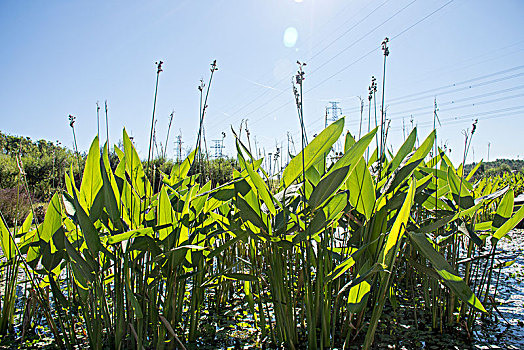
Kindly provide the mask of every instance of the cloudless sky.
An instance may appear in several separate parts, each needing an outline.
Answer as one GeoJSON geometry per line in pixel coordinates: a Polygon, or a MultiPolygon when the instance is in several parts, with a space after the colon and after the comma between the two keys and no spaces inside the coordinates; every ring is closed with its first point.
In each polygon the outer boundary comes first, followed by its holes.
{"type": "MultiPolygon", "coordinates": [[[[418,125],[420,142],[432,130],[435,97],[439,108],[438,144],[451,148],[451,157],[456,163],[462,158],[464,130],[470,129],[474,118],[479,120],[467,162],[485,160],[490,142],[490,159],[524,157],[524,2],[520,0],[487,1],[483,0],[304,0],[70,1],[4,1],[0,3],[0,130],[10,134],[61,142],[71,149],[73,136],[67,118],[70,113],[77,117],[75,127],[79,149],[85,152],[97,131],[96,102],[108,101],[110,143],[118,143],[124,127],[132,135],[142,157],[147,157],[156,73],[155,61],[163,60],[163,71],[160,75],[157,106],[157,142],[164,144],[170,112],[175,111],[168,148],[168,157],[175,157],[175,137],[181,133],[184,151],[194,147],[197,134],[200,96],[197,87],[201,78],[208,84],[210,63],[216,58],[219,69],[213,78],[205,121],[205,134],[208,147],[225,132],[225,154],[235,155],[231,125],[237,130],[242,119],[247,119],[252,145],[267,153],[274,152],[277,144],[287,153],[289,131],[298,149],[300,139],[298,119],[291,84],[297,60],[307,63],[304,85],[304,117],[309,140],[324,127],[325,110],[330,101],[338,101],[346,120],[346,129],[358,137],[360,120],[359,95],[365,100],[363,130],[367,131],[367,91],[372,74],[378,79],[377,109],[382,101],[383,55],[380,44],[387,35],[390,39],[387,63],[385,101],[387,118],[392,120],[387,144],[396,150],[412,127],[418,125]]],[[[105,142],[105,125],[101,123],[101,133],[105,142]]]]}

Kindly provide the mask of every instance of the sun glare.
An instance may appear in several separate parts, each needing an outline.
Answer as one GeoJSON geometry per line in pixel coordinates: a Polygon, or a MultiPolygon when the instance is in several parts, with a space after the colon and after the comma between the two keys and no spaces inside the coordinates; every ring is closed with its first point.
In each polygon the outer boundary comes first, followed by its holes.
{"type": "Polygon", "coordinates": [[[298,32],[296,28],[292,27],[289,27],[285,30],[283,38],[283,42],[286,47],[294,47],[297,41],[298,37],[298,32]]]}

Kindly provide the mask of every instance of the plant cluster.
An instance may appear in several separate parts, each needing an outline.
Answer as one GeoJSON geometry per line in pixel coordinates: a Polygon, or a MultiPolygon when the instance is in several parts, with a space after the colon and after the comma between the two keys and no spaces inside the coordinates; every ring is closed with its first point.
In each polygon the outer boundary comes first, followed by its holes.
{"type": "Polygon", "coordinates": [[[32,225],[34,212],[30,211],[24,223],[11,229],[4,220],[0,220],[0,242],[3,253],[2,277],[5,281],[0,314],[0,335],[15,329],[14,307],[18,283],[26,284],[24,312],[20,321],[22,334],[29,332],[37,314],[42,315],[60,348],[72,349],[86,341],[80,335],[85,332],[90,348],[182,348],[215,335],[214,316],[227,318],[233,304],[248,314],[258,344],[296,348],[339,348],[359,344],[365,349],[371,348],[385,309],[397,308],[400,300],[413,302],[415,319],[430,319],[432,329],[441,333],[458,325],[470,334],[479,316],[490,315],[496,306],[492,285],[496,282],[495,247],[524,216],[523,207],[514,212],[514,192],[524,184],[522,177],[485,178],[476,183],[470,182],[479,165],[466,174],[462,165],[456,168],[442,150],[430,155],[435,143],[434,131],[416,148],[417,132],[414,128],[396,154],[377,148],[366,158],[378,127],[356,141],[351,134],[345,134],[343,154],[330,164],[327,160],[332,145],[342,136],[344,118],[322,130],[285,168],[278,182],[270,178],[240,138],[236,138],[238,169],[231,163],[231,179],[216,187],[205,174],[194,171],[197,151],[156,179],[148,173],[124,129],[122,147],[115,147],[117,166],[111,168],[106,144],[101,150],[97,137],[91,145],[79,185],[75,182],[71,166],[64,176],[65,190],[57,191],[51,199],[43,222],[32,225]],[[486,240],[492,241],[492,251],[484,252],[486,240]],[[17,279],[20,270],[27,276],[25,283],[17,279]]]}

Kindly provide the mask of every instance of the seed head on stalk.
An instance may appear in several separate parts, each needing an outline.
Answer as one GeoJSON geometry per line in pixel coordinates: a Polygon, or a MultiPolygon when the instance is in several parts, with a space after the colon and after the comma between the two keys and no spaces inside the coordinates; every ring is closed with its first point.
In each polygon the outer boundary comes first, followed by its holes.
{"type": "Polygon", "coordinates": [[[200,85],[197,87],[200,92],[200,97],[199,120],[199,131],[195,148],[195,155],[197,158],[197,160],[192,163],[190,161],[190,172],[192,171],[194,166],[197,161],[200,165],[202,163],[198,159],[200,159],[199,155],[203,130],[203,124],[206,110],[208,106],[207,103],[208,98],[212,80],[213,78],[214,72],[218,70],[216,59],[211,64],[210,70],[211,72],[206,92],[204,98],[204,89],[205,85],[202,78],[200,81],[200,85]]]}
{"type": "MultiPolygon", "coordinates": [[[[154,98],[152,117],[151,123],[150,140],[148,154],[148,158],[146,172],[149,171],[150,167],[150,162],[152,161],[154,150],[153,138],[154,136],[155,116],[156,104],[158,88],[159,74],[163,71],[162,67],[163,61],[159,60],[159,61],[154,63],[157,65],[156,80],[154,98]]],[[[152,179],[150,183],[153,183],[152,179]]]]}
{"type": "Polygon", "coordinates": [[[75,152],[77,157],[78,171],[80,174],[80,161],[78,149],[77,145],[75,129],[74,128],[74,124],[76,120],[76,117],[72,115],[67,116],[69,120],[69,124],[72,129],[74,140],[74,144],[75,152]]]}
{"type": "Polygon", "coordinates": [[[72,115],[69,115],[68,119],[69,118],[70,127],[74,129],[74,124],[76,120],[76,117],[72,115]]]}

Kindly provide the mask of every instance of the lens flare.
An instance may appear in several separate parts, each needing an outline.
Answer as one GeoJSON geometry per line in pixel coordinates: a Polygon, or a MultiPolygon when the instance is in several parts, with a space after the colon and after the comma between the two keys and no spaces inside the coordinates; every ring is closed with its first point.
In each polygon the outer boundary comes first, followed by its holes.
{"type": "Polygon", "coordinates": [[[288,27],[285,31],[283,37],[283,42],[286,47],[294,47],[297,41],[298,37],[298,32],[296,28],[292,27],[288,27]]]}

